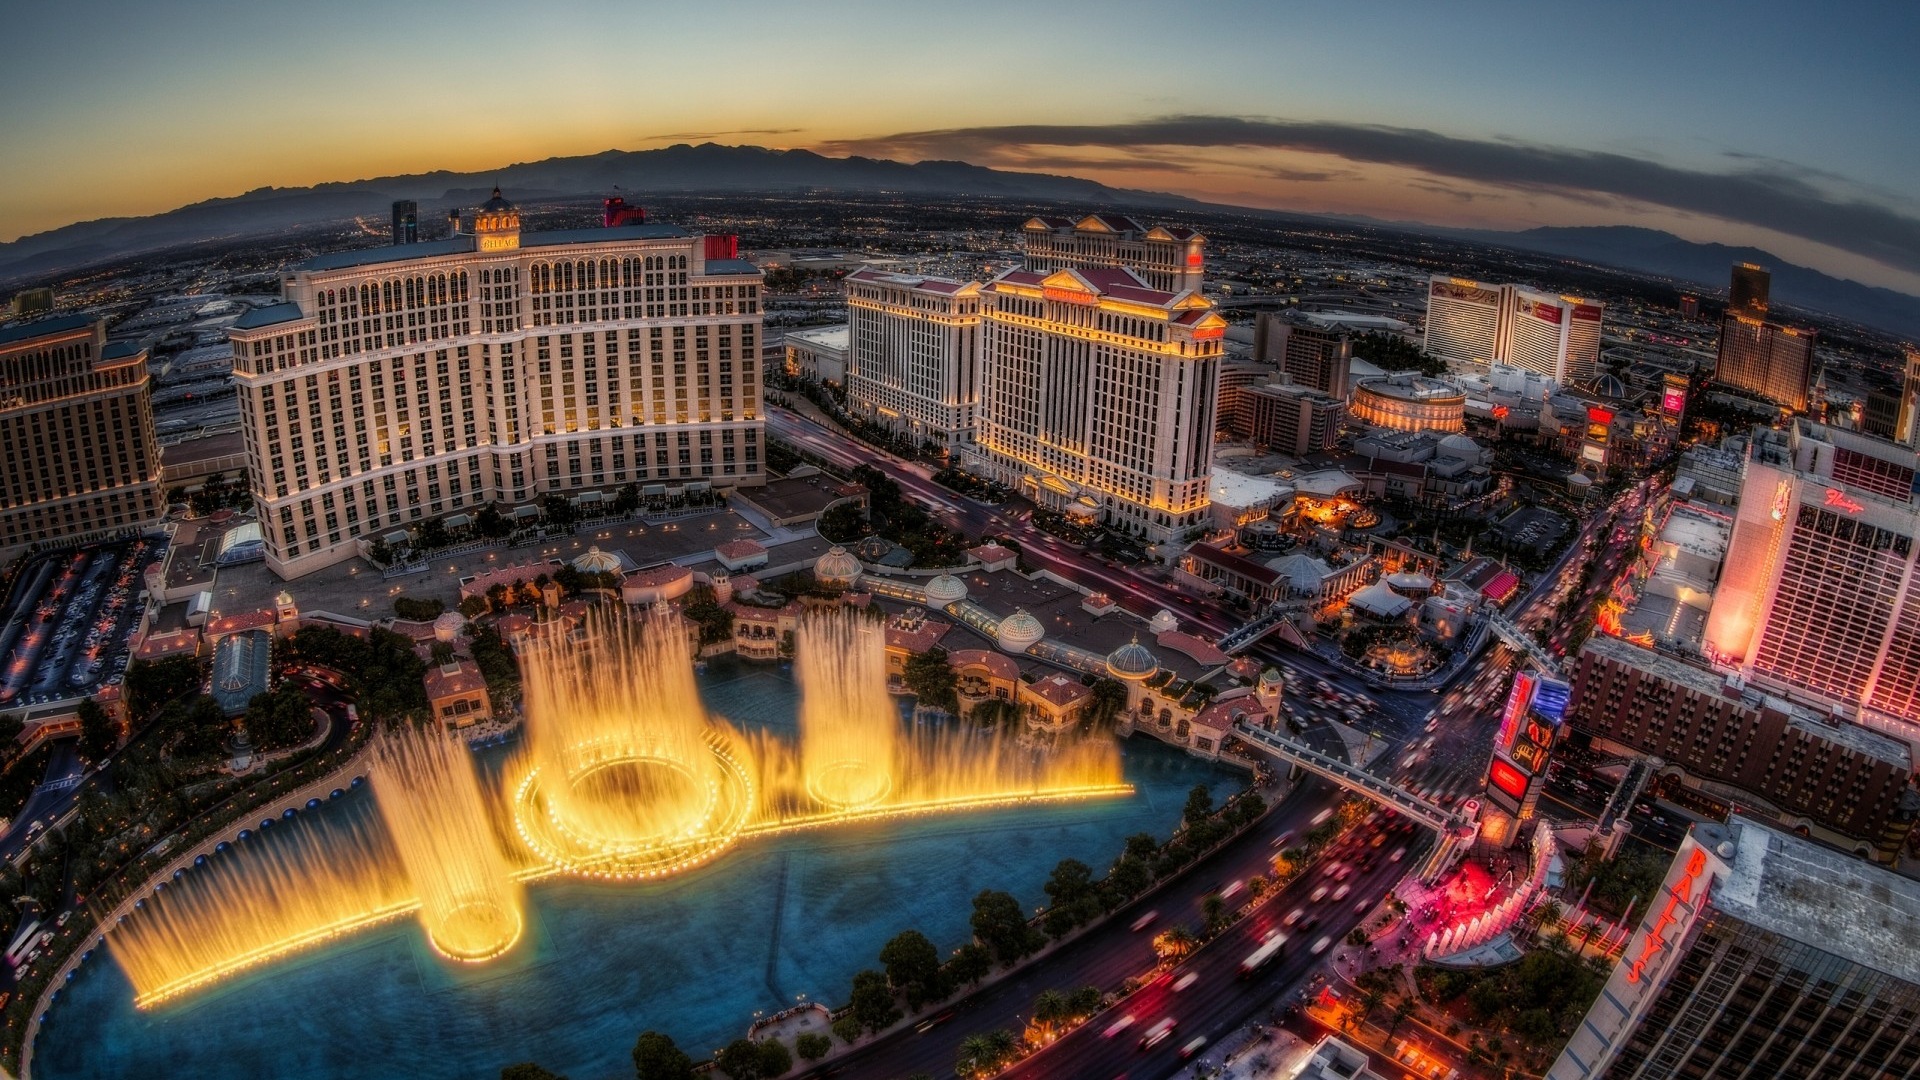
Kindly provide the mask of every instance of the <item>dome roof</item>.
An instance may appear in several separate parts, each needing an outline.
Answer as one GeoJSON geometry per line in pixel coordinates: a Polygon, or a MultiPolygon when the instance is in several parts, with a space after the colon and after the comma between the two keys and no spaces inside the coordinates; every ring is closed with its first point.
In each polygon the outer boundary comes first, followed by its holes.
{"type": "Polygon", "coordinates": [[[1268,666],[1261,673],[1258,680],[1259,685],[1263,688],[1279,688],[1284,686],[1284,679],[1276,667],[1268,666]]]}
{"type": "Polygon", "coordinates": [[[1149,631],[1156,635],[1173,631],[1178,628],[1178,619],[1170,609],[1163,608],[1151,619],[1148,625],[1149,631]]]}
{"type": "Polygon", "coordinates": [[[573,560],[573,565],[575,569],[585,573],[620,573],[622,569],[621,561],[617,555],[600,549],[596,546],[591,546],[588,551],[573,560]]]}
{"type": "Polygon", "coordinates": [[[491,212],[508,211],[514,209],[514,205],[503,197],[500,188],[496,185],[493,190],[491,198],[478,209],[482,211],[491,212]]]}
{"type": "Polygon", "coordinates": [[[1581,384],[1581,388],[1599,397],[1613,399],[1623,399],[1631,393],[1621,379],[1610,373],[1603,372],[1581,384]]]}
{"type": "Polygon", "coordinates": [[[443,642],[451,642],[459,636],[466,623],[466,618],[457,611],[446,611],[435,618],[432,624],[434,634],[436,639],[443,642]]]}
{"type": "Polygon", "coordinates": [[[941,608],[967,598],[967,586],[955,576],[943,573],[929,580],[924,588],[926,598],[930,606],[941,608]]]}
{"type": "Polygon", "coordinates": [[[1018,608],[1013,615],[1009,616],[1000,623],[997,633],[997,641],[1000,648],[1011,653],[1021,653],[1040,641],[1045,635],[1044,627],[1036,617],[1018,608]]]}
{"type": "Polygon", "coordinates": [[[1116,678],[1132,680],[1148,678],[1158,670],[1159,662],[1153,653],[1140,643],[1136,637],[1128,643],[1115,650],[1106,657],[1107,670],[1116,678]]]}
{"type": "Polygon", "coordinates": [[[1475,454],[1481,453],[1482,448],[1474,439],[1462,434],[1451,434],[1442,438],[1438,444],[1438,449],[1475,454]]]}
{"type": "Polygon", "coordinates": [[[817,560],[814,566],[814,575],[820,582],[831,584],[850,585],[857,581],[863,571],[859,560],[843,547],[835,545],[817,560]]]}

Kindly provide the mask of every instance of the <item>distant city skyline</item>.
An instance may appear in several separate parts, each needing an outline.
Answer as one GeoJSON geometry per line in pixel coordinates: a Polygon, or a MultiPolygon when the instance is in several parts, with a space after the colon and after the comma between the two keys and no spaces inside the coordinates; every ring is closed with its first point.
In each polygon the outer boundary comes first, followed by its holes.
{"type": "Polygon", "coordinates": [[[593,1],[540,9],[497,3],[386,6],[342,0],[316,15],[224,2],[155,7],[115,2],[22,9],[10,15],[0,54],[0,87],[16,105],[0,117],[0,241],[101,217],[143,215],[266,186],[295,186],[707,140],[1060,173],[1235,205],[1477,228],[1623,224],[1665,229],[1691,240],[1754,246],[1837,275],[1920,295],[1920,136],[1896,119],[1920,104],[1920,78],[1905,51],[1920,35],[1920,12],[1885,4],[1838,12],[1764,1],[1679,7],[1638,3],[1576,8],[1535,5],[1211,5],[1200,19],[1162,6],[1122,2],[1099,10],[986,2],[950,18],[883,3],[649,10],[593,1]]]}

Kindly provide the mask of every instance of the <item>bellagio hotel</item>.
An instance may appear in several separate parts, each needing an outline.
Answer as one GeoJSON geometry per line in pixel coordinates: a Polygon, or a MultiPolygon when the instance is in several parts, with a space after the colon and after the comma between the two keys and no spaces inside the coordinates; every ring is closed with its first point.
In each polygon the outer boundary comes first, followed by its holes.
{"type": "Polygon", "coordinates": [[[734,255],[730,238],[697,236],[671,226],[650,224],[522,234],[518,212],[498,193],[473,213],[472,229],[444,240],[325,255],[295,267],[283,278],[283,303],[249,313],[231,331],[246,445],[270,566],[283,577],[299,576],[357,555],[356,539],[492,503],[526,505],[546,495],[656,485],[756,486],[763,483],[759,270],[734,255]]]}

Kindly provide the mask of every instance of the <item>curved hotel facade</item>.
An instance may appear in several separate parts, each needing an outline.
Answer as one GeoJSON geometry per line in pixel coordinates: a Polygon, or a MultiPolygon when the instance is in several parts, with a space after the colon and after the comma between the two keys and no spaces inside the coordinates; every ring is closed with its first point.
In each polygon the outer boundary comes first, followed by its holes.
{"type": "Polygon", "coordinates": [[[437,241],[320,256],[286,273],[281,304],[248,313],[230,331],[248,459],[270,566],[284,578],[311,572],[356,555],[356,539],[491,503],[528,504],[550,493],[707,482],[717,487],[764,484],[762,445],[760,271],[733,256],[732,241],[653,224],[522,234],[517,210],[497,193],[473,215],[472,232],[437,241]]]}

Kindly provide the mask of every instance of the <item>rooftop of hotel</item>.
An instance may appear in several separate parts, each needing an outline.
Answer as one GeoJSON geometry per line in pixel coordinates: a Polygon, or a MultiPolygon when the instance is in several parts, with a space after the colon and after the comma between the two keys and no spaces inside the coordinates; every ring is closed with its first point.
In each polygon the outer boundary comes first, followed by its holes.
{"type": "Polygon", "coordinates": [[[1675,506],[1659,536],[1661,542],[1670,543],[1687,552],[1713,558],[1723,557],[1727,551],[1733,523],[1728,517],[1683,504],[1675,506]]]}
{"type": "MultiPolygon", "coordinates": [[[[470,253],[476,250],[475,237],[469,233],[437,240],[328,253],[307,260],[292,268],[297,272],[320,272],[470,253]]],[[[520,248],[534,248],[578,244],[641,240],[681,239],[693,235],[678,226],[663,224],[641,224],[604,228],[590,228],[521,233],[520,248]]],[[[758,269],[743,263],[746,269],[732,268],[713,269],[716,264],[742,262],[738,260],[716,260],[708,264],[710,273],[757,273],[758,269]]]]}
{"type": "Polygon", "coordinates": [[[1856,724],[1832,721],[1794,702],[1764,693],[1751,685],[1735,691],[1719,673],[1609,635],[1594,634],[1582,648],[1582,652],[1633,667],[1710,698],[1738,701],[1750,708],[1772,708],[1787,715],[1791,724],[1810,734],[1871,758],[1895,763],[1903,772],[1912,769],[1912,751],[1905,742],[1885,736],[1856,724]]]}
{"type": "Polygon", "coordinates": [[[783,339],[788,343],[798,342],[820,347],[844,351],[848,348],[850,339],[850,326],[844,322],[835,325],[788,331],[783,339]]]}
{"type": "Polygon", "coordinates": [[[1725,826],[1695,825],[1695,838],[1718,848],[1722,836],[1731,833],[1731,871],[1709,898],[1713,907],[1745,922],[1913,984],[1920,984],[1920,883],[1848,854],[1762,825],[1737,815],[1725,826]]]}
{"type": "Polygon", "coordinates": [[[95,316],[84,314],[72,314],[38,319],[26,322],[19,322],[0,327],[0,347],[51,335],[66,333],[92,325],[97,320],[95,316]]]}
{"type": "Polygon", "coordinates": [[[1411,401],[1430,401],[1464,397],[1464,392],[1450,383],[1422,376],[1405,374],[1394,374],[1384,376],[1360,379],[1355,387],[1382,396],[1411,401]]]}

